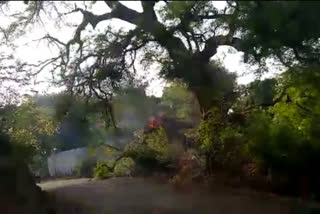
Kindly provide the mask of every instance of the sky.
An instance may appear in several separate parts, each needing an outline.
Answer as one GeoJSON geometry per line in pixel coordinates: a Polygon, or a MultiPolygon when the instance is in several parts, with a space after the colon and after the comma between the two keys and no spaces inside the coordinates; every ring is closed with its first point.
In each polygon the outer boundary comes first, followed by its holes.
{"type": "MultiPolygon", "coordinates": [[[[62,41],[66,42],[72,38],[75,28],[63,27],[60,29],[56,28],[55,23],[47,21],[45,25],[34,28],[26,37],[20,39],[15,43],[19,44],[19,48],[15,52],[15,56],[23,59],[29,62],[34,63],[38,60],[50,58],[56,55],[56,50],[49,48],[45,42],[37,42],[35,41],[30,43],[30,41],[41,38],[48,33],[53,36],[58,38],[62,41]]],[[[242,60],[242,53],[234,50],[230,54],[230,47],[222,46],[218,48],[218,53],[212,58],[221,60],[227,69],[232,72],[236,72],[239,76],[237,80],[239,84],[246,84],[254,80],[254,74],[246,74],[249,68],[242,60]]],[[[165,81],[157,76],[159,69],[155,66],[151,67],[147,74],[137,65],[138,73],[137,75],[146,79],[150,82],[150,86],[147,89],[147,94],[157,96],[161,96],[163,87],[166,85],[165,81]]],[[[19,91],[26,94],[33,94],[32,90],[38,91],[40,93],[51,93],[60,91],[64,88],[59,88],[53,87],[49,84],[51,76],[47,72],[43,72],[37,77],[37,81],[43,81],[41,84],[25,86],[26,87],[19,91]]],[[[121,28],[130,29],[134,28],[134,25],[128,23],[117,19],[112,19],[112,20],[99,23],[94,31],[102,31],[107,24],[111,24],[115,28],[121,28]]],[[[96,14],[102,14],[110,11],[110,10],[103,1],[97,1],[97,3],[93,5],[92,11],[96,14]]],[[[132,9],[142,12],[142,8],[139,1],[121,1],[121,3],[132,9]]],[[[74,24],[78,24],[81,22],[82,16],[79,12],[68,16],[68,22],[72,22],[74,24]]],[[[219,9],[223,9],[226,4],[222,1],[216,1],[212,3],[219,9]]],[[[21,2],[11,2],[14,8],[21,10],[23,3],[21,2]]],[[[0,17],[0,26],[7,26],[9,20],[0,17]]],[[[88,30],[92,30],[92,26],[87,26],[88,30]]],[[[270,72],[267,76],[271,76],[270,72]]]]}

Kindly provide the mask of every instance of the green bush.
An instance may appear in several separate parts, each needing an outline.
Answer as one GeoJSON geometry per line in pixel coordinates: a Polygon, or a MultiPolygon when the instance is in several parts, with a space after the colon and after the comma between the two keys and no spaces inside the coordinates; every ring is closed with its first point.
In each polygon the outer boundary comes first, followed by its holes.
{"type": "Polygon", "coordinates": [[[126,157],[121,159],[116,163],[116,164],[114,168],[114,175],[117,176],[130,176],[132,171],[135,164],[132,158],[128,158],[126,157]]]}
{"type": "Polygon", "coordinates": [[[147,161],[161,164],[169,162],[169,152],[168,141],[164,129],[161,127],[147,133],[138,133],[135,138],[131,143],[127,144],[124,150],[124,155],[132,158],[138,161],[147,162],[147,161]]]}
{"type": "Polygon", "coordinates": [[[251,124],[248,128],[248,136],[250,140],[250,152],[258,158],[262,159],[266,164],[274,170],[284,173],[291,173],[295,174],[298,173],[312,174],[320,161],[319,155],[320,151],[319,146],[313,142],[312,136],[304,136],[302,131],[295,127],[293,123],[285,119],[279,120],[266,120],[268,119],[267,115],[261,113],[255,115],[250,121],[251,124]]]}
{"type": "Polygon", "coordinates": [[[145,142],[147,147],[152,151],[155,153],[155,157],[158,161],[162,162],[161,161],[165,162],[168,160],[169,156],[169,150],[167,137],[165,132],[163,128],[161,127],[160,127],[149,133],[145,134],[144,139],[145,142]]]}
{"type": "Polygon", "coordinates": [[[110,169],[106,161],[98,161],[94,169],[93,170],[93,174],[94,178],[99,179],[104,179],[108,178],[112,176],[112,172],[111,174],[110,169]]]}
{"type": "Polygon", "coordinates": [[[210,159],[211,163],[209,164],[214,164],[214,167],[219,167],[228,170],[239,169],[242,163],[246,160],[247,152],[247,143],[244,137],[241,133],[241,127],[231,124],[227,121],[222,118],[220,112],[216,109],[212,108],[209,114],[205,120],[201,120],[198,130],[197,138],[198,146],[199,151],[211,157],[210,159]]]}
{"type": "Polygon", "coordinates": [[[97,161],[95,157],[88,157],[82,161],[78,162],[76,166],[75,171],[76,176],[83,177],[93,177],[93,170],[97,163],[97,161]]]}

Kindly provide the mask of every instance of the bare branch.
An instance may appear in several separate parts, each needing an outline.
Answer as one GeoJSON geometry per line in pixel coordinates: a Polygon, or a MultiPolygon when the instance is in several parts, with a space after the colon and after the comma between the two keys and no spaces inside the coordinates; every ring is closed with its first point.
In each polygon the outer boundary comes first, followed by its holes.
{"type": "Polygon", "coordinates": [[[41,39],[49,39],[47,40],[55,42],[63,46],[66,46],[67,44],[54,37],[52,37],[52,36],[48,34],[46,35],[41,39]]]}

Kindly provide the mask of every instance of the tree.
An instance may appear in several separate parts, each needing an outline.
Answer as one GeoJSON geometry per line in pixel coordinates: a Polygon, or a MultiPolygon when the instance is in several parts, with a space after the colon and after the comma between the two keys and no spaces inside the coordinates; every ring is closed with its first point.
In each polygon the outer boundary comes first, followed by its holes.
{"type": "Polygon", "coordinates": [[[250,153],[259,160],[262,160],[266,167],[272,169],[272,174],[275,175],[279,174],[288,176],[288,182],[281,187],[288,187],[290,191],[295,191],[297,186],[297,181],[310,185],[312,191],[317,194],[319,186],[317,179],[319,179],[319,173],[316,169],[320,162],[319,155],[320,150],[319,143],[319,121],[320,105],[318,97],[320,90],[318,82],[319,80],[319,66],[302,67],[297,66],[291,68],[279,76],[275,82],[274,86],[272,102],[268,102],[263,105],[254,105],[248,114],[247,126],[244,131],[248,140],[248,146],[250,153]],[[291,182],[291,186],[286,186],[291,182]]]}
{"type": "Polygon", "coordinates": [[[298,63],[304,65],[312,63],[319,64],[319,46],[320,28],[314,25],[319,19],[319,15],[317,12],[320,8],[319,2],[310,1],[298,2],[289,2],[274,1],[270,2],[238,2],[239,8],[239,18],[236,22],[243,35],[243,42],[242,44],[244,52],[251,56],[251,61],[257,61],[263,64],[267,58],[271,56],[275,59],[280,60],[286,66],[291,67],[298,63]]]}
{"type": "Polygon", "coordinates": [[[48,65],[52,66],[52,71],[60,70],[61,81],[68,87],[70,92],[84,94],[88,96],[94,96],[106,100],[111,99],[113,91],[121,84],[128,83],[132,80],[130,72],[135,70],[135,63],[138,53],[142,54],[142,60],[146,65],[156,61],[160,62],[163,68],[161,73],[168,78],[182,78],[199,99],[200,105],[207,109],[208,107],[201,96],[202,88],[210,88],[215,81],[215,69],[209,66],[210,58],[215,55],[219,46],[228,45],[240,50],[239,38],[235,36],[236,28],[231,21],[237,17],[237,12],[234,3],[230,3],[226,10],[222,12],[217,10],[211,2],[186,1],[182,2],[167,2],[163,5],[156,1],[141,2],[143,12],[138,12],[127,7],[119,2],[105,1],[111,11],[100,15],[96,15],[88,9],[78,6],[74,9],[70,10],[70,5],[51,2],[32,2],[28,3],[26,11],[17,14],[17,21],[12,23],[4,33],[10,41],[10,35],[19,32],[23,33],[20,28],[33,23],[43,16],[42,11],[54,14],[53,8],[56,4],[58,17],[72,13],[81,13],[83,17],[82,22],[78,26],[72,39],[66,43],[47,34],[44,38],[58,47],[60,52],[58,56],[33,66],[42,69],[48,65]],[[83,35],[86,28],[90,24],[94,29],[99,23],[112,19],[119,19],[134,25],[135,29],[125,32],[107,28],[103,33],[88,37],[83,35]],[[63,14],[59,9],[69,10],[63,14]]]}
{"type": "Polygon", "coordinates": [[[1,117],[2,117],[1,126],[2,132],[8,136],[10,140],[14,155],[21,160],[29,164],[32,170],[36,171],[46,169],[46,159],[54,150],[54,148],[58,146],[53,137],[56,126],[53,120],[35,104],[31,98],[29,98],[19,106],[6,106],[2,108],[1,117]]]}
{"type": "Polygon", "coordinates": [[[104,133],[106,133],[106,128],[110,127],[108,113],[101,103],[97,100],[93,98],[88,99],[78,95],[72,95],[63,92],[62,93],[45,95],[34,97],[35,102],[56,124],[57,129],[53,137],[57,144],[56,151],[66,150],[86,146],[95,146],[104,143],[104,133]]]}
{"type": "MultiPolygon", "coordinates": [[[[147,71],[154,64],[160,65],[162,76],[171,81],[181,81],[184,89],[167,88],[164,93],[163,104],[171,106],[180,105],[183,101],[177,98],[189,97],[183,89],[191,91],[198,101],[202,112],[202,120],[198,130],[200,146],[207,158],[207,164],[216,163],[226,166],[226,162],[240,163],[239,158],[234,161],[228,157],[235,157],[233,151],[240,145],[250,146],[253,158],[260,158],[267,162],[271,167],[291,173],[300,170],[311,175],[319,176],[311,170],[318,164],[319,114],[319,27],[314,25],[319,19],[318,11],[320,6],[319,2],[239,2],[227,1],[225,10],[218,10],[212,2],[200,1],[149,1],[141,2],[142,12],[131,9],[118,1],[104,1],[107,10],[99,15],[89,6],[97,2],[72,4],[65,2],[45,2],[34,1],[26,3],[25,11],[15,14],[13,22],[1,30],[8,44],[26,32],[28,28],[45,17],[45,12],[58,19],[57,23],[73,14],[77,14],[83,17],[75,27],[74,36],[68,41],[63,41],[59,38],[48,34],[41,39],[56,47],[59,53],[53,58],[33,64],[18,61],[16,65],[12,64],[13,57],[3,55],[1,63],[12,62],[3,67],[6,72],[0,79],[26,81],[20,74],[26,74],[26,80],[48,68],[54,75],[56,84],[66,86],[67,91],[58,104],[56,116],[60,115],[63,120],[76,123],[71,125],[83,134],[99,116],[89,115],[90,109],[98,107],[104,111],[106,126],[110,126],[114,120],[113,110],[134,101],[144,103],[145,97],[133,90],[136,96],[124,95],[122,100],[122,90],[132,85],[139,85],[136,79],[136,66],[139,62],[147,71]],[[266,61],[270,59],[280,62],[288,68],[285,73],[275,78],[255,81],[247,87],[235,85],[235,76],[218,63],[211,60],[221,45],[244,52],[244,62],[259,63],[259,72],[266,70],[266,61]],[[97,28],[113,18],[132,24],[131,30],[117,29],[107,24],[101,33],[97,28]],[[73,108],[73,102],[82,107],[73,108]]],[[[179,116],[188,114],[185,109],[179,107],[179,116]]],[[[137,113],[138,117],[152,111],[148,110],[137,113]]]]}
{"type": "MultiPolygon", "coordinates": [[[[275,56],[287,66],[292,59],[302,62],[317,62],[319,50],[319,29],[312,26],[318,19],[317,12],[320,4],[316,2],[274,2],[270,3],[250,2],[237,2],[227,1],[227,6],[223,11],[219,11],[211,2],[187,1],[182,2],[166,1],[152,1],[140,2],[144,12],[138,12],[116,1],[104,1],[111,11],[97,16],[85,2],[81,7],[79,3],[72,9],[69,3],[29,1],[25,11],[16,14],[16,21],[10,24],[7,29],[3,29],[5,38],[9,41],[19,34],[23,34],[25,28],[44,18],[43,11],[57,18],[66,17],[72,13],[80,13],[83,17],[81,22],[77,27],[73,38],[66,43],[50,35],[44,37],[50,44],[58,47],[60,54],[37,65],[27,65],[40,68],[35,70],[39,72],[49,65],[52,71],[60,71],[61,83],[66,84],[71,93],[81,93],[87,96],[95,96],[107,102],[112,96],[113,91],[123,84],[132,82],[132,75],[135,70],[135,62],[139,55],[146,66],[151,63],[158,62],[162,65],[162,74],[167,78],[173,79],[178,78],[182,79],[195,94],[204,110],[211,108],[202,96],[203,88],[210,88],[214,83],[216,70],[209,66],[210,59],[217,53],[218,46],[229,46],[245,53],[245,61],[264,61],[269,57],[275,56]],[[128,31],[118,30],[107,27],[105,32],[87,36],[83,35],[87,26],[94,28],[105,20],[118,19],[134,25],[134,29],[128,31]],[[298,30],[303,28],[307,27],[307,30],[298,30]],[[309,15],[304,15],[307,10],[309,15]]],[[[23,70],[27,64],[20,63],[19,69],[23,70]]]]}

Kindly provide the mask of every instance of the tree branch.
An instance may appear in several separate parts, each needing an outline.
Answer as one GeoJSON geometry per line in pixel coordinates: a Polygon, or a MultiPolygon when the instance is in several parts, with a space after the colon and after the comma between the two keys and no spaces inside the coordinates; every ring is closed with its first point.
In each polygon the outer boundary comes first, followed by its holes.
{"type": "MultiPolygon", "coordinates": [[[[156,1],[152,1],[144,2],[142,4],[144,11],[142,14],[125,6],[118,2],[112,1],[105,1],[105,3],[113,10],[109,13],[104,14],[98,16],[91,13],[80,8],[74,10],[83,13],[83,20],[76,30],[75,34],[72,40],[67,43],[67,47],[78,42],[81,46],[81,33],[89,23],[94,27],[100,22],[104,20],[108,20],[113,18],[117,18],[135,25],[139,28],[152,35],[159,44],[167,49],[171,57],[177,59],[181,58],[181,55],[185,56],[188,52],[188,51],[181,40],[173,35],[173,32],[168,31],[157,19],[153,7],[156,1]]],[[[69,53],[69,48],[67,48],[67,56],[69,53]]]]}
{"type": "Polygon", "coordinates": [[[198,15],[197,18],[204,19],[215,19],[224,18],[228,18],[231,16],[227,14],[214,14],[212,15],[198,15]]]}
{"type": "Polygon", "coordinates": [[[297,60],[302,63],[304,62],[309,63],[319,63],[319,59],[317,58],[311,57],[307,58],[309,57],[305,57],[301,56],[301,55],[297,49],[298,48],[292,48],[293,50],[293,52],[297,60]]]}
{"type": "Polygon", "coordinates": [[[250,106],[243,110],[241,113],[245,113],[252,110],[253,109],[261,106],[262,107],[268,107],[273,106],[279,102],[280,102],[282,98],[286,95],[289,96],[286,93],[286,92],[289,87],[290,86],[288,86],[284,88],[279,96],[273,100],[272,101],[271,103],[262,103],[255,105],[250,106]]]}
{"type": "Polygon", "coordinates": [[[242,40],[240,38],[234,37],[233,37],[228,34],[229,35],[221,36],[223,35],[215,36],[214,36],[208,39],[205,43],[205,47],[203,51],[201,53],[202,57],[203,57],[208,60],[214,55],[216,54],[217,50],[218,47],[223,45],[230,46],[234,48],[239,51],[243,51],[241,44],[242,40]]]}

